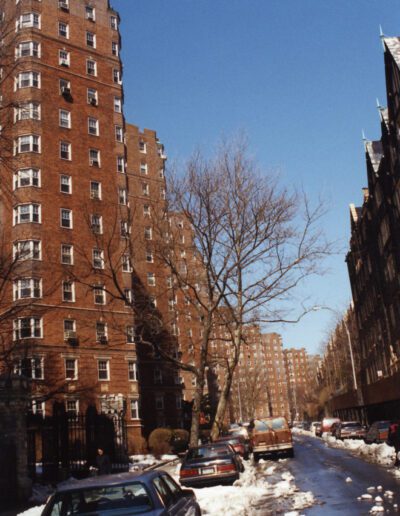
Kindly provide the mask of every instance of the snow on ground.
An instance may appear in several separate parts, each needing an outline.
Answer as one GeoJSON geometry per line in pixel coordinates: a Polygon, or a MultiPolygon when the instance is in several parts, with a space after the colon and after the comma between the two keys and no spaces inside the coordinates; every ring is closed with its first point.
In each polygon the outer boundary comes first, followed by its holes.
{"type": "Polygon", "coordinates": [[[177,459],[177,455],[166,454],[162,455],[160,459],[155,458],[154,455],[148,454],[144,454],[140,455],[133,455],[129,457],[130,461],[130,471],[136,471],[151,466],[163,463],[163,462],[170,461],[177,459]]]}

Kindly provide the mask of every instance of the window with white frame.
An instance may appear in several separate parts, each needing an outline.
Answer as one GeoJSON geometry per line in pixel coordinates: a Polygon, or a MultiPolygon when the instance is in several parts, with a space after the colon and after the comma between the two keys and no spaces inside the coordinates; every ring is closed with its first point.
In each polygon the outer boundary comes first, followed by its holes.
{"type": "Polygon", "coordinates": [[[69,10],[69,0],[58,0],[58,5],[60,9],[67,11],[69,10]]]}
{"type": "Polygon", "coordinates": [[[110,27],[114,30],[118,30],[118,20],[116,16],[112,15],[111,17],[110,15],[110,27]]]}
{"type": "Polygon", "coordinates": [[[132,360],[129,360],[128,363],[128,375],[129,381],[136,381],[138,380],[137,371],[137,365],[136,361],[132,360]]]}
{"type": "Polygon", "coordinates": [[[130,258],[129,254],[123,254],[122,257],[122,271],[125,272],[129,273],[132,272],[132,267],[130,258]]]}
{"type": "Polygon", "coordinates": [[[78,377],[78,362],[76,358],[65,358],[65,378],[68,380],[76,380],[78,377]]]}
{"type": "Polygon", "coordinates": [[[22,261],[28,259],[37,260],[41,260],[41,240],[21,240],[13,243],[13,255],[14,259],[22,261]]]}
{"type": "Polygon", "coordinates": [[[121,113],[122,111],[122,102],[121,97],[114,97],[114,111],[118,113],[121,113]]]}
{"type": "Polygon", "coordinates": [[[35,41],[25,41],[19,43],[16,48],[15,51],[16,58],[29,57],[35,57],[40,58],[40,43],[39,43],[35,41]]]}
{"type": "Polygon", "coordinates": [[[102,234],[103,230],[102,220],[102,216],[97,214],[92,214],[91,217],[91,228],[93,233],[98,234],[102,234]]]}
{"type": "Polygon", "coordinates": [[[14,320],[13,325],[13,334],[14,340],[29,338],[42,338],[43,334],[42,325],[42,319],[39,317],[25,317],[14,320]]]}
{"type": "Polygon", "coordinates": [[[18,137],[15,141],[15,153],[18,154],[31,152],[40,153],[41,151],[40,140],[40,136],[31,134],[29,135],[23,135],[18,137]]]}
{"type": "Polygon", "coordinates": [[[60,144],[60,158],[63,159],[67,160],[71,160],[71,144],[67,142],[63,141],[61,141],[60,144]]]}
{"type": "Polygon", "coordinates": [[[62,109],[60,109],[59,112],[59,126],[65,128],[71,128],[71,114],[69,111],[62,109]]]}
{"type": "Polygon", "coordinates": [[[67,175],[60,175],[60,191],[63,193],[67,194],[71,194],[72,192],[72,180],[71,176],[67,175]]]}
{"type": "Polygon", "coordinates": [[[110,361],[107,359],[99,359],[98,362],[98,380],[101,381],[109,381],[110,379],[110,361]]]}
{"type": "Polygon", "coordinates": [[[123,130],[121,126],[115,126],[115,135],[116,141],[121,142],[123,142],[123,130]]]}
{"type": "Polygon", "coordinates": [[[62,66],[69,67],[70,65],[70,52],[67,51],[63,49],[62,49],[60,50],[59,51],[59,65],[62,66]]]}
{"type": "Polygon", "coordinates": [[[129,236],[130,231],[130,227],[127,221],[121,221],[120,224],[120,231],[121,237],[125,238],[129,236]]]}
{"type": "Polygon", "coordinates": [[[76,321],[72,319],[65,319],[63,322],[64,339],[66,340],[72,338],[76,337],[76,321]]]}
{"type": "Polygon", "coordinates": [[[19,105],[19,106],[15,108],[15,122],[31,119],[32,120],[40,120],[41,114],[40,103],[36,102],[26,102],[28,103],[23,103],[19,105]]]}
{"type": "Polygon", "coordinates": [[[114,56],[118,56],[119,54],[119,46],[117,42],[112,41],[112,55],[114,56]]]}
{"type": "Polygon", "coordinates": [[[104,251],[100,249],[93,249],[92,252],[92,263],[94,268],[99,269],[104,269],[104,251]]]}
{"type": "Polygon", "coordinates": [[[101,321],[97,321],[96,324],[96,340],[100,342],[106,340],[107,340],[107,324],[101,321]]]}
{"type": "Polygon", "coordinates": [[[96,36],[93,32],[87,31],[86,32],[86,44],[87,46],[92,48],[96,48],[96,36]]]}
{"type": "Polygon", "coordinates": [[[140,418],[139,413],[139,400],[137,399],[131,399],[130,402],[130,415],[131,419],[138,419],[140,418]]]}
{"type": "Polygon", "coordinates": [[[147,151],[147,147],[146,143],[142,140],[139,140],[139,151],[143,153],[146,153],[147,151]]]}
{"type": "Polygon", "coordinates": [[[27,28],[35,28],[40,29],[40,16],[38,13],[32,12],[28,12],[30,13],[24,13],[20,15],[16,22],[16,29],[19,30],[27,28]]]}
{"type": "Polygon", "coordinates": [[[95,21],[95,8],[91,6],[87,5],[85,7],[85,11],[86,19],[90,21],[95,21]]]}
{"type": "Polygon", "coordinates": [[[164,187],[162,185],[160,188],[160,198],[164,200],[165,200],[166,196],[166,192],[164,187]]]}
{"type": "Polygon", "coordinates": [[[125,158],[122,156],[118,156],[117,159],[117,171],[121,173],[125,173],[126,169],[125,162],[125,158]]]}
{"type": "Polygon", "coordinates": [[[19,375],[23,375],[29,378],[37,380],[44,380],[44,358],[41,356],[34,356],[21,359],[16,363],[14,369],[14,373],[19,375]]]}
{"type": "Polygon", "coordinates": [[[93,199],[101,199],[101,183],[97,181],[91,181],[90,184],[90,197],[93,199]]]}
{"type": "Polygon", "coordinates": [[[134,343],[135,341],[135,330],[134,326],[127,326],[126,329],[126,335],[127,343],[134,343]]]}
{"type": "Polygon", "coordinates": [[[60,94],[66,96],[66,97],[70,95],[71,93],[71,86],[70,81],[69,81],[65,79],[60,79],[59,82],[60,94]]]}
{"type": "Polygon", "coordinates": [[[92,88],[88,88],[87,91],[87,102],[92,105],[97,106],[98,102],[98,93],[96,89],[92,88]]]}
{"type": "Polygon", "coordinates": [[[67,302],[72,304],[75,300],[75,283],[72,281],[63,281],[62,284],[62,300],[67,302]]]}
{"type": "Polygon", "coordinates": [[[148,272],[147,275],[147,282],[148,286],[154,286],[156,285],[156,281],[155,274],[151,272],[148,272]]]}
{"type": "Polygon", "coordinates": [[[143,207],[143,215],[146,216],[150,216],[151,212],[151,210],[150,205],[146,204],[144,204],[143,207]]]}
{"type": "Polygon", "coordinates": [[[155,297],[153,296],[149,296],[148,301],[149,299],[149,305],[150,307],[155,309],[157,306],[157,301],[155,297]]]}
{"type": "Polygon", "coordinates": [[[152,228],[150,226],[146,226],[144,230],[144,236],[145,240],[152,240],[152,228]]]}
{"type": "Polygon", "coordinates": [[[101,167],[99,166],[101,165],[100,158],[100,151],[96,149],[89,149],[89,162],[91,166],[101,167]]]}
{"type": "Polygon", "coordinates": [[[160,178],[164,178],[164,168],[160,168],[162,169],[159,169],[159,176],[160,178]]]}
{"type": "Polygon", "coordinates": [[[35,168],[27,168],[25,169],[21,169],[17,171],[14,175],[14,189],[19,188],[32,186],[35,187],[40,187],[40,170],[35,168]]]}
{"type": "Polygon", "coordinates": [[[147,175],[148,173],[148,165],[145,163],[141,163],[140,168],[140,173],[143,175],[147,175]]]}
{"type": "Polygon", "coordinates": [[[32,87],[36,88],[40,88],[40,73],[33,71],[26,71],[24,72],[20,72],[17,76],[15,82],[16,88],[19,89],[32,87]]]}
{"type": "Polygon", "coordinates": [[[72,229],[73,225],[73,217],[72,210],[68,209],[61,208],[60,211],[60,221],[61,227],[69,229],[72,229]]]}
{"type": "Polygon", "coordinates": [[[142,195],[145,196],[149,196],[150,192],[149,188],[149,184],[147,183],[142,183],[142,195]]]}
{"type": "Polygon", "coordinates": [[[37,401],[32,401],[30,409],[30,412],[38,416],[45,417],[46,414],[45,409],[45,402],[37,401]]]}
{"type": "Polygon", "coordinates": [[[79,400],[75,399],[67,399],[66,402],[66,412],[71,416],[77,416],[79,413],[79,400]]]}
{"type": "Polygon", "coordinates": [[[63,37],[67,39],[69,38],[69,27],[68,23],[59,21],[61,22],[58,23],[58,33],[60,37],[63,37]]]}
{"type": "Polygon", "coordinates": [[[113,69],[113,82],[116,84],[121,84],[121,73],[119,69],[113,69]]]}
{"type": "Polygon", "coordinates": [[[153,253],[151,249],[146,249],[146,262],[151,263],[155,262],[154,261],[153,253]]]}
{"type": "Polygon", "coordinates": [[[98,285],[94,287],[93,288],[94,302],[95,304],[104,305],[106,304],[106,294],[105,287],[102,285],[98,285]]]}
{"type": "Polygon", "coordinates": [[[128,204],[127,203],[127,190],[124,188],[119,188],[118,191],[118,200],[119,204],[124,205],[128,204]]]}
{"type": "Polygon", "coordinates": [[[14,208],[14,224],[33,223],[41,223],[41,205],[32,203],[28,204],[23,204],[19,205],[14,208]]]}
{"type": "Polygon", "coordinates": [[[132,289],[126,288],[124,290],[124,297],[125,303],[127,306],[131,306],[133,302],[133,293],[132,289]]]}
{"type": "Polygon", "coordinates": [[[88,59],[86,62],[86,69],[87,75],[93,76],[97,76],[97,65],[96,61],[92,60],[93,59],[88,59]]]}
{"type": "Polygon", "coordinates": [[[73,245],[69,244],[61,244],[61,263],[64,264],[69,265],[73,265],[73,245]]]}
{"type": "Polygon", "coordinates": [[[99,134],[99,124],[98,119],[97,119],[93,117],[88,117],[88,133],[92,135],[98,136],[99,134]]]}
{"type": "Polygon", "coordinates": [[[37,278],[27,278],[22,278],[15,280],[13,284],[13,288],[14,300],[30,298],[42,298],[42,283],[41,279],[37,278]]]}

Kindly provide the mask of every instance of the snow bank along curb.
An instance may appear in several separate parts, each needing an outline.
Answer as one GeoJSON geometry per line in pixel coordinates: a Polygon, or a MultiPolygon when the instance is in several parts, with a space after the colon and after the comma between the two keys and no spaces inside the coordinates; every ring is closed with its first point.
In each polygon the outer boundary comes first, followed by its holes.
{"type": "Polygon", "coordinates": [[[379,444],[366,444],[362,439],[350,440],[351,439],[343,440],[337,439],[334,437],[324,434],[322,438],[329,446],[336,448],[345,449],[353,452],[361,457],[365,458],[372,462],[385,466],[394,466],[396,456],[394,447],[389,446],[385,443],[379,444]]]}

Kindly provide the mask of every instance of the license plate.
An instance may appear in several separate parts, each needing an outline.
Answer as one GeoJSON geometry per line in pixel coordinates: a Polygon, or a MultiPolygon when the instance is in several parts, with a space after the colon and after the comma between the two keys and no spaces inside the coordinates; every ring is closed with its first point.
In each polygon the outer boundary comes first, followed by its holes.
{"type": "Polygon", "coordinates": [[[214,468],[212,467],[208,467],[210,468],[203,468],[201,469],[201,473],[204,475],[209,474],[213,474],[214,472],[214,468]]]}

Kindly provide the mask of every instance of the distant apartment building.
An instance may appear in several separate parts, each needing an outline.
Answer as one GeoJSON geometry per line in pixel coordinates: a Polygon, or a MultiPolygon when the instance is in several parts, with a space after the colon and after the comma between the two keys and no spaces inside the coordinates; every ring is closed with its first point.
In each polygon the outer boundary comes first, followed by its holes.
{"type": "Polygon", "coordinates": [[[291,417],[292,420],[303,420],[306,410],[306,405],[307,385],[309,380],[308,373],[308,356],[305,348],[296,349],[296,348],[284,349],[284,359],[286,371],[291,417]]]}

